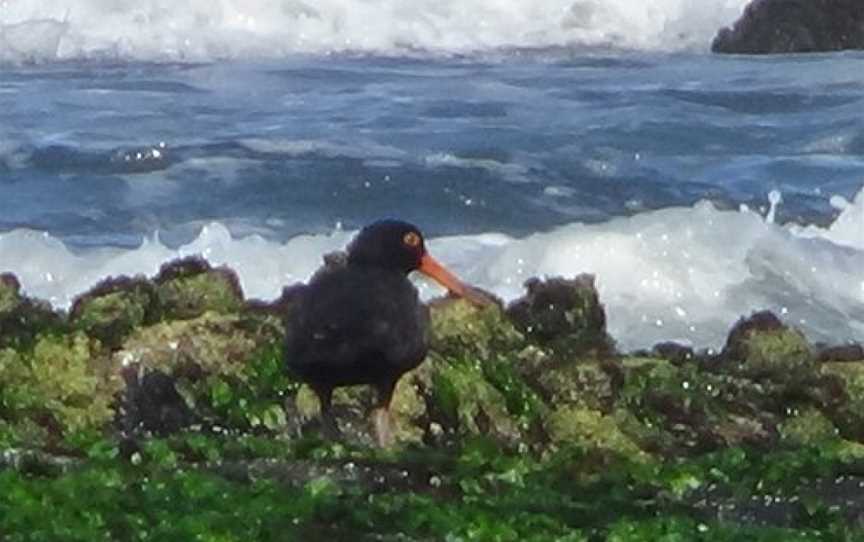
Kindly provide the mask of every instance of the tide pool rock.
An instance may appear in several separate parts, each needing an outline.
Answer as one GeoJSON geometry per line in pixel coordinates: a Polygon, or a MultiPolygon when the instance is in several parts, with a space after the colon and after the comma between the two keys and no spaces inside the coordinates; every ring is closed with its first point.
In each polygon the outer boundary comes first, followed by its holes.
{"type": "Polygon", "coordinates": [[[112,355],[114,367],[125,376],[126,389],[120,401],[121,409],[116,424],[128,432],[139,428],[167,434],[200,419],[210,425],[243,430],[265,425],[268,430],[284,422],[285,416],[280,395],[290,386],[283,372],[278,346],[282,332],[281,324],[276,317],[252,313],[225,314],[209,311],[194,319],[166,321],[135,329],[112,355]],[[177,400],[178,396],[184,400],[185,407],[177,400]]]}
{"type": "Polygon", "coordinates": [[[195,319],[168,321],[137,329],[124,341],[120,349],[113,354],[117,366],[139,364],[149,369],[156,369],[171,374],[179,372],[230,374],[240,374],[247,361],[258,348],[269,342],[278,340],[279,330],[277,323],[271,319],[233,314],[222,314],[215,312],[207,312],[195,319]]]}
{"type": "Polygon", "coordinates": [[[208,311],[223,313],[231,313],[239,311],[244,307],[245,301],[236,273],[226,267],[214,268],[206,261],[197,257],[191,257],[164,264],[154,281],[163,319],[188,319],[197,317],[208,311]]]}
{"type": "Polygon", "coordinates": [[[577,446],[584,450],[628,459],[634,462],[650,462],[653,457],[640,448],[635,441],[621,429],[622,421],[621,416],[626,416],[625,412],[606,414],[600,411],[572,406],[560,406],[546,420],[546,428],[552,442],[557,445],[577,446]]]}
{"type": "Polygon", "coordinates": [[[525,283],[526,295],[512,302],[507,309],[506,313],[518,330],[531,340],[564,353],[577,355],[586,353],[605,354],[613,351],[613,343],[606,331],[606,320],[604,308],[600,303],[592,275],[583,274],[573,279],[555,278],[544,280],[532,278],[525,283]]]}
{"type": "Polygon", "coordinates": [[[119,402],[116,417],[119,428],[126,437],[141,431],[146,431],[161,436],[170,435],[199,421],[199,417],[195,414],[178,391],[176,378],[161,371],[149,371],[138,365],[133,365],[123,369],[122,374],[125,386],[119,402]]]}
{"type": "Polygon", "coordinates": [[[21,301],[20,284],[16,276],[10,273],[0,274],[0,313],[8,312],[14,309],[21,301]]]}
{"type": "Polygon", "coordinates": [[[61,315],[53,311],[47,302],[25,296],[21,293],[21,284],[15,275],[7,273],[0,275],[0,347],[27,348],[32,346],[40,334],[50,332],[61,332],[65,330],[65,323],[61,315]]]}
{"type": "Polygon", "coordinates": [[[109,348],[119,347],[123,340],[138,327],[155,322],[158,318],[156,290],[152,283],[143,278],[118,277],[106,279],[75,300],[70,311],[69,319],[74,328],[83,330],[89,335],[98,339],[109,348]]]}
{"type": "Polygon", "coordinates": [[[821,364],[820,371],[824,376],[837,378],[843,392],[836,394],[843,396],[841,401],[831,409],[829,413],[832,420],[845,438],[864,443],[864,361],[859,362],[833,362],[821,364]]]}
{"type": "Polygon", "coordinates": [[[0,405],[0,426],[4,425],[15,437],[19,446],[41,445],[80,433],[97,432],[106,426],[114,416],[113,406],[117,392],[122,388],[122,382],[113,370],[110,361],[97,341],[80,332],[75,332],[67,335],[48,335],[38,338],[31,349],[19,351],[8,348],[0,350],[0,405]]]}
{"type": "Polygon", "coordinates": [[[808,342],[801,332],[782,323],[778,317],[769,311],[761,311],[739,320],[732,329],[729,334],[721,356],[727,363],[733,364],[750,377],[765,377],[783,380],[798,378],[811,373],[815,367],[814,357],[808,342]]]}
{"type": "Polygon", "coordinates": [[[859,0],[753,0],[732,27],[721,29],[712,42],[711,49],[716,53],[751,54],[771,54],[833,51],[864,48],[864,4],[859,0]]]}
{"type": "Polygon", "coordinates": [[[507,351],[524,345],[524,337],[497,306],[479,308],[462,299],[444,298],[433,301],[430,305],[430,349],[444,356],[485,359],[497,352],[507,351]]]}

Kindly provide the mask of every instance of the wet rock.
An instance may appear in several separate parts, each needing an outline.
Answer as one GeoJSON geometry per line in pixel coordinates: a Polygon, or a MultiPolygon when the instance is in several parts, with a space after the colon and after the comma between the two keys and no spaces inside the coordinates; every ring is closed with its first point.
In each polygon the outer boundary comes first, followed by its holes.
{"type": "Polygon", "coordinates": [[[213,268],[203,259],[196,257],[190,257],[163,265],[154,281],[163,319],[188,319],[198,317],[208,311],[212,311],[225,314],[240,311],[245,304],[242,290],[235,272],[226,267],[213,268]]]}
{"type": "Polygon", "coordinates": [[[841,391],[835,391],[835,396],[841,399],[827,411],[829,416],[845,438],[864,443],[864,364],[843,362],[826,362],[820,366],[820,373],[827,377],[835,377],[841,391]]]}
{"type": "Polygon", "coordinates": [[[23,444],[33,445],[83,432],[98,431],[113,417],[114,395],[121,389],[122,383],[114,373],[108,358],[104,355],[98,342],[79,332],[63,336],[47,335],[38,339],[31,350],[20,352],[7,348],[0,351],[0,396],[3,406],[0,410],[0,418],[10,425],[23,444]]]}
{"type": "Polygon", "coordinates": [[[136,329],[113,355],[117,367],[137,364],[148,369],[157,369],[168,374],[222,374],[239,375],[254,352],[266,344],[278,341],[282,331],[274,318],[207,312],[197,318],[186,320],[165,321],[151,326],[136,329]]]}
{"type": "Polygon", "coordinates": [[[575,445],[583,449],[611,454],[637,462],[651,461],[651,456],[644,451],[627,435],[619,428],[619,421],[614,414],[608,415],[596,410],[571,406],[561,406],[553,411],[546,421],[546,428],[552,442],[557,445],[575,445]]]}
{"type": "Polygon", "coordinates": [[[622,363],[626,381],[619,392],[620,402],[642,422],[642,427],[632,425],[627,433],[635,436],[642,449],[667,455],[686,455],[713,451],[724,447],[744,444],[763,448],[772,445],[778,438],[776,428],[782,401],[763,385],[735,375],[711,373],[694,364],[677,366],[666,360],[647,358],[624,358],[622,363]]]}
{"type": "Polygon", "coordinates": [[[278,346],[282,333],[278,318],[259,314],[223,314],[208,311],[198,318],[163,322],[135,330],[111,356],[116,367],[123,367],[129,386],[119,403],[127,409],[119,417],[118,426],[135,427],[145,422],[157,430],[166,432],[188,426],[189,418],[164,377],[148,375],[165,375],[173,380],[173,387],[202,425],[219,426],[238,431],[274,431],[286,425],[283,394],[293,385],[284,372],[278,346]],[[135,367],[139,374],[133,379],[128,378],[129,367],[135,367]]]}
{"type": "Polygon", "coordinates": [[[832,362],[864,362],[864,348],[861,344],[854,343],[835,346],[823,346],[818,348],[816,356],[819,363],[832,362]]]}
{"type": "Polygon", "coordinates": [[[507,445],[514,445],[521,441],[523,428],[508,407],[508,400],[504,393],[486,378],[482,361],[450,360],[433,356],[428,378],[415,380],[426,399],[429,423],[439,427],[449,436],[483,435],[492,437],[507,445]]]}
{"type": "Polygon", "coordinates": [[[616,392],[614,381],[615,374],[609,368],[607,363],[591,359],[572,363],[568,363],[555,367],[549,367],[536,376],[539,389],[547,403],[553,405],[573,405],[595,410],[606,412],[611,410],[615,400],[616,392]]]}
{"type": "Polygon", "coordinates": [[[654,345],[651,352],[651,355],[668,360],[676,364],[682,364],[688,362],[693,361],[695,355],[692,348],[675,342],[662,342],[654,345]]]}
{"type": "Polygon", "coordinates": [[[41,333],[54,331],[59,332],[64,330],[64,320],[59,314],[55,313],[47,302],[30,298],[22,295],[20,283],[15,275],[9,273],[0,275],[0,348],[6,347],[21,348],[29,348],[35,343],[37,336],[41,333]]]}
{"type": "Polygon", "coordinates": [[[577,355],[586,353],[605,354],[612,351],[612,339],[607,335],[605,314],[594,285],[594,277],[590,275],[581,275],[573,279],[554,278],[545,280],[534,278],[528,280],[525,285],[528,291],[526,295],[510,304],[506,313],[520,331],[537,343],[570,354],[577,355]]]}
{"type": "Polygon", "coordinates": [[[513,349],[520,349],[524,344],[524,337],[505,316],[497,306],[479,308],[463,299],[443,298],[433,301],[430,305],[430,348],[443,356],[459,358],[486,359],[499,352],[507,352],[513,349]]]}
{"type": "Polygon", "coordinates": [[[710,48],[716,53],[757,54],[768,54],[831,51],[864,48],[864,4],[858,0],[753,0],[732,27],[720,29],[710,48]]]}
{"type": "Polygon", "coordinates": [[[750,317],[740,319],[731,330],[721,356],[726,363],[736,364],[746,374],[752,377],[765,377],[781,379],[799,378],[812,372],[814,365],[813,357],[808,343],[801,332],[784,324],[770,311],[753,313],[750,317]]]}
{"type": "Polygon", "coordinates": [[[108,348],[117,348],[128,335],[137,327],[155,322],[158,318],[158,311],[156,289],[152,283],[143,278],[120,277],[106,279],[86,293],[76,298],[71,309],[69,319],[73,327],[83,330],[89,335],[98,339],[108,348]]]}
{"type": "Polygon", "coordinates": [[[15,275],[10,273],[0,274],[0,313],[5,313],[11,311],[21,302],[20,283],[15,275]]]}
{"type": "Polygon", "coordinates": [[[838,431],[830,419],[817,409],[813,408],[807,408],[789,418],[779,425],[779,432],[783,441],[801,446],[815,446],[838,437],[838,431]]]}
{"type": "Polygon", "coordinates": [[[117,423],[124,434],[129,435],[142,430],[163,436],[173,433],[190,426],[198,421],[198,417],[194,414],[176,388],[176,379],[161,371],[144,371],[138,364],[123,368],[122,375],[125,386],[117,414],[117,423]]]}

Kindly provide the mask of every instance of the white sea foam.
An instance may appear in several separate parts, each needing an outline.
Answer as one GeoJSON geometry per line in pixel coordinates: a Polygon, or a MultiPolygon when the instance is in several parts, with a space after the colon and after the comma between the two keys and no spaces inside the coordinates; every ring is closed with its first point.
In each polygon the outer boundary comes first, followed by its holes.
{"type": "Polygon", "coordinates": [[[602,46],[654,50],[706,49],[718,28],[732,23],[748,0],[416,0],[408,3],[400,0],[195,0],[179,3],[157,0],[74,0],[48,3],[43,0],[0,0],[0,60],[24,61],[108,56],[144,60],[206,60],[218,58],[277,57],[299,52],[369,51],[386,54],[414,50],[454,53],[509,47],[602,46]]]}
{"type": "MultiPolygon", "coordinates": [[[[828,228],[780,226],[753,211],[722,211],[703,201],[691,207],[670,208],[590,225],[576,223],[520,239],[497,233],[431,239],[429,250],[467,280],[494,292],[509,301],[523,294],[522,282],[533,276],[573,276],[585,272],[595,274],[601,298],[606,307],[610,331],[623,349],[647,347],[661,340],[680,340],[698,347],[719,347],[734,320],[755,310],[770,309],[806,332],[812,340],[864,340],[864,187],[852,202],[834,201],[843,211],[828,228]]],[[[73,254],[61,241],[43,233],[19,230],[0,234],[0,271],[16,272],[27,293],[49,300],[57,307],[68,308],[75,296],[106,276],[156,273],[161,264],[176,257],[200,254],[215,265],[226,264],[237,270],[247,297],[274,299],[284,286],[306,279],[320,263],[322,254],[343,247],[354,233],[337,230],[328,235],[299,236],[282,243],[267,240],[260,236],[233,237],[221,223],[210,223],[191,243],[172,250],[154,236],[135,250],[102,249],[73,254]]],[[[421,292],[426,298],[440,293],[436,286],[420,281],[421,292]]],[[[772,194],[773,207],[779,203],[778,194],[772,194]]]]}

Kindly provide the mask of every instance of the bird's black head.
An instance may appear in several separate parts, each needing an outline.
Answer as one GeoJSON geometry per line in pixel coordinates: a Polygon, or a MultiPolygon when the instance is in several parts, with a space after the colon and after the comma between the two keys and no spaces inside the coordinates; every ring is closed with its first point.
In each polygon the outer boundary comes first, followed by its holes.
{"type": "Polygon", "coordinates": [[[349,264],[376,267],[408,273],[419,268],[426,252],[423,236],[416,226],[402,221],[389,219],[375,222],[363,228],[347,247],[349,264]]]}
{"type": "Polygon", "coordinates": [[[482,306],[493,303],[489,297],[478,290],[463,283],[429,254],[426,250],[423,237],[417,226],[401,221],[389,219],[376,222],[364,227],[347,247],[349,265],[355,265],[382,268],[407,274],[416,270],[433,279],[457,296],[464,297],[474,304],[482,306]]]}

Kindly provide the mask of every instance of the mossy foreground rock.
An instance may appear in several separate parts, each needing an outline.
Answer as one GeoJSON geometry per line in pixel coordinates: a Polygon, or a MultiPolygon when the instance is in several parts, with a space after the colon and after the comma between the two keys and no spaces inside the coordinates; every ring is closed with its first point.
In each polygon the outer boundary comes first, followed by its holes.
{"type": "Polygon", "coordinates": [[[13,275],[8,273],[0,274],[0,313],[6,313],[14,309],[21,301],[20,288],[20,284],[17,278],[13,275]]]}
{"type": "Polygon", "coordinates": [[[375,392],[364,386],[336,390],[333,408],[343,437],[325,440],[315,429],[318,407],[312,393],[285,375],[281,349],[284,326],[278,313],[291,308],[291,291],[266,310],[248,307],[230,275],[194,260],[167,267],[156,281],[123,278],[108,280],[78,300],[67,318],[24,296],[13,276],[0,281],[0,410],[0,530],[5,540],[406,540],[855,540],[864,536],[864,506],[859,483],[864,483],[864,365],[855,352],[815,356],[803,336],[769,313],[758,313],[737,323],[721,356],[666,346],[642,355],[615,353],[590,279],[531,281],[527,296],[504,311],[497,307],[479,309],[462,300],[444,299],[431,302],[430,356],[400,380],[392,404],[398,446],[388,451],[375,450],[368,416],[375,392]]]}
{"type": "Polygon", "coordinates": [[[21,353],[8,348],[0,350],[0,414],[0,446],[42,446],[60,443],[64,438],[89,433],[99,433],[114,417],[113,405],[116,395],[122,387],[119,375],[115,374],[108,359],[102,352],[98,342],[79,332],[66,336],[46,336],[37,340],[31,351],[21,353]]]}

